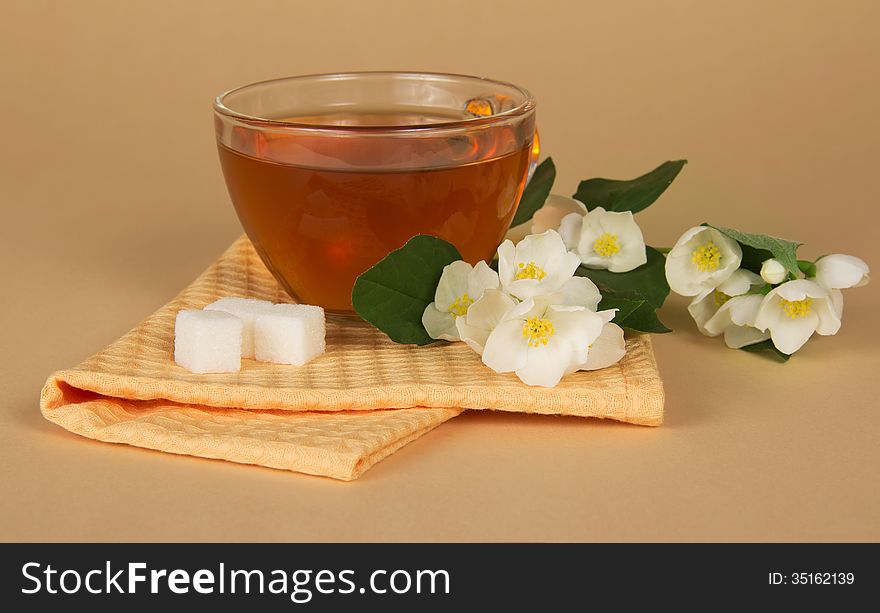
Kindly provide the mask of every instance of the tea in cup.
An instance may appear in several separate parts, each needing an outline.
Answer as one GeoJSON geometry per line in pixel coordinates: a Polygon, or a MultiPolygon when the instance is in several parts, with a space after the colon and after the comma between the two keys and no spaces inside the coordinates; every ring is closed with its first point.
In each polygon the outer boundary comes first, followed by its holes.
{"type": "Polygon", "coordinates": [[[330,313],[352,315],[351,292],[356,277],[417,234],[435,235],[454,244],[466,261],[491,260],[514,215],[529,172],[536,160],[534,99],[526,90],[506,83],[468,76],[422,73],[370,72],[293,77],[248,85],[218,96],[214,105],[218,150],[227,187],[241,223],[266,266],[295,301],[322,306],[330,313]]]}

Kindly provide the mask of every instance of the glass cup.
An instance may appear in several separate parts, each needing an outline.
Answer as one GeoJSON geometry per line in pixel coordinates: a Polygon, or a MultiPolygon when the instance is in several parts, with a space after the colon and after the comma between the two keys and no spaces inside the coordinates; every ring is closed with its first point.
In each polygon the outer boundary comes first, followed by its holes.
{"type": "Polygon", "coordinates": [[[296,301],[321,306],[331,313],[352,315],[351,290],[356,277],[417,234],[432,234],[453,243],[466,261],[490,260],[511,223],[529,173],[536,161],[535,102],[529,91],[507,83],[463,75],[392,72],[366,72],[293,77],[251,84],[219,95],[214,102],[215,126],[220,159],[229,194],[247,235],[268,269],[296,301]]]}

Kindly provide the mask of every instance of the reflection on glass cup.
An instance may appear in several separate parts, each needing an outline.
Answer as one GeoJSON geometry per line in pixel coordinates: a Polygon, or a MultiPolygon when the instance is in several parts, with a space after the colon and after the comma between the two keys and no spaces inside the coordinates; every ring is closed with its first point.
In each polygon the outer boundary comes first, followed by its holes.
{"type": "Polygon", "coordinates": [[[216,134],[221,163],[228,190],[244,229],[267,267],[294,299],[340,314],[352,314],[351,289],[356,277],[416,234],[432,234],[454,243],[466,261],[491,260],[514,215],[526,178],[536,159],[535,103],[528,91],[510,84],[468,76],[422,73],[368,72],[294,77],[247,85],[218,96],[214,104],[216,134]]]}

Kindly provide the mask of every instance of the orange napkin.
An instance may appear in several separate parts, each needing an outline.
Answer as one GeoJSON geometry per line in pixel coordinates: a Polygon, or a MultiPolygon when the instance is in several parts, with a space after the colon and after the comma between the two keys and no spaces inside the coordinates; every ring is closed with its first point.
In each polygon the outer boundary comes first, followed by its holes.
{"type": "Polygon", "coordinates": [[[290,301],[243,236],[178,296],[107,348],[71,369],[53,373],[42,392],[41,407],[44,417],[81,436],[170,452],[278,468],[350,480],[397,449],[468,408],[609,418],[641,425],[660,425],[663,415],[663,389],[648,335],[627,340],[627,355],[619,364],[602,370],[569,375],[555,388],[526,387],[513,375],[491,372],[464,343],[439,343],[424,347],[398,345],[365,323],[327,320],[327,353],[301,368],[243,360],[240,373],[192,374],[173,362],[173,335],[176,313],[183,308],[200,308],[224,296],[252,297],[277,302],[290,301]]]}

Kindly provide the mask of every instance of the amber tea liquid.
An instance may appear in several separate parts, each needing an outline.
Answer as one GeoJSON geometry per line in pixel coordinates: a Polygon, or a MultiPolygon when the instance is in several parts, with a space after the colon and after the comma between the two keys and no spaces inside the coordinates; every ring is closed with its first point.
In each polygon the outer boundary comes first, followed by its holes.
{"type": "MultiPolygon", "coordinates": [[[[285,280],[286,290],[301,302],[319,305],[333,313],[352,313],[351,290],[356,277],[416,234],[430,234],[453,242],[466,261],[490,260],[508,228],[522,191],[531,158],[531,139],[524,148],[496,156],[495,151],[510,151],[508,136],[496,129],[490,139],[484,136],[426,140],[413,138],[412,145],[376,137],[370,140],[317,138],[242,132],[232,139],[233,149],[219,144],[220,157],[227,185],[239,217],[258,252],[277,278],[285,280]],[[402,167],[414,160],[426,160],[425,168],[402,167]],[[344,168],[327,168],[338,159],[345,159],[344,168]]],[[[438,118],[375,115],[323,116],[317,119],[322,123],[365,126],[434,121],[438,118]]],[[[284,119],[314,124],[315,116],[284,119]]]]}

